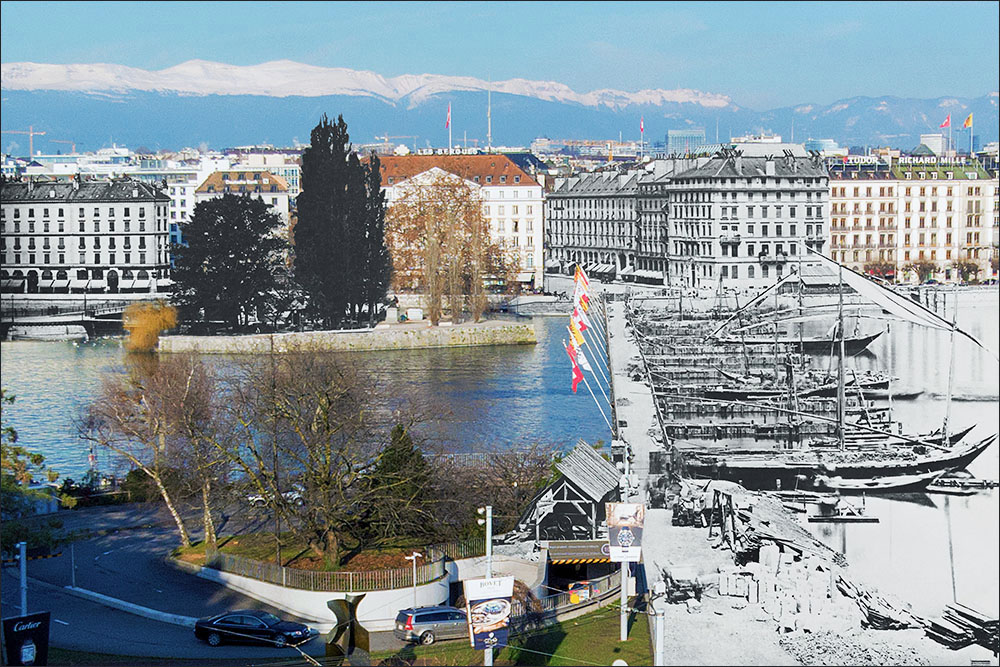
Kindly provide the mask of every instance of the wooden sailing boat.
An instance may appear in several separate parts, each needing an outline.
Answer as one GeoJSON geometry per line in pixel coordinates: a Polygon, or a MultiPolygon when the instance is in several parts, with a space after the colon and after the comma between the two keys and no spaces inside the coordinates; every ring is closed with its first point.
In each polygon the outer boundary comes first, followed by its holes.
{"type": "MultiPolygon", "coordinates": [[[[854,272],[831,260],[816,253],[827,264],[837,267],[839,287],[837,341],[838,352],[837,387],[837,449],[825,452],[814,449],[785,451],[768,454],[726,455],[719,456],[692,453],[687,461],[690,474],[736,481],[749,488],[762,489],[787,488],[823,489],[831,478],[840,478],[842,486],[852,486],[874,492],[893,490],[923,488],[941,474],[964,468],[998,438],[996,433],[970,446],[953,441],[950,426],[950,404],[954,372],[954,336],[960,333],[985,349],[974,337],[931,311],[854,272]],[[950,332],[952,344],[949,378],[949,396],[941,444],[860,425],[855,427],[887,437],[885,446],[872,451],[851,451],[847,449],[846,405],[844,367],[845,341],[843,322],[843,297],[845,281],[858,293],[869,297],[884,310],[906,320],[950,332]],[[902,444],[889,444],[889,438],[902,444]]],[[[802,415],[815,420],[815,415],[802,415]]]]}

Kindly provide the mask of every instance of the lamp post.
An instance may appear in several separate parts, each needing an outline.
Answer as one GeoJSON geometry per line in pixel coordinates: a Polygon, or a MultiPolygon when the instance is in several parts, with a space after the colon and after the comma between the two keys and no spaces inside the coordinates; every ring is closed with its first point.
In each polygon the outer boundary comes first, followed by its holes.
{"type": "Polygon", "coordinates": [[[412,561],[413,573],[412,581],[413,599],[413,604],[412,604],[414,611],[417,607],[417,558],[422,557],[422,554],[418,552],[412,552],[412,554],[403,558],[412,561]]]}
{"type": "MultiPolygon", "coordinates": [[[[492,579],[493,575],[492,570],[492,506],[488,506],[478,508],[477,513],[486,517],[477,520],[478,525],[485,525],[486,531],[485,541],[486,563],[486,570],[485,575],[486,579],[492,579]]],[[[484,667],[491,667],[493,664],[493,652],[492,648],[484,648],[484,667]]]]}

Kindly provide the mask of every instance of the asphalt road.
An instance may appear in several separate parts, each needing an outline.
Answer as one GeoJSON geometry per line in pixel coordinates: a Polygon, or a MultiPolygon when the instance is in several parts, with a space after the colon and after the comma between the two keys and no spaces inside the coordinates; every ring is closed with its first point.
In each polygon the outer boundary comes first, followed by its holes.
{"type": "MultiPolygon", "coordinates": [[[[95,508],[59,513],[67,531],[97,535],[73,543],[77,587],[167,613],[191,617],[203,617],[231,609],[248,608],[268,610],[285,619],[309,623],[249,597],[171,566],[164,558],[178,543],[174,525],[157,504],[127,507],[95,508]]],[[[70,594],[63,588],[71,583],[71,548],[65,544],[59,557],[28,561],[28,612],[52,611],[51,641],[53,646],[82,651],[149,657],[202,658],[295,658],[300,654],[294,649],[231,645],[213,648],[195,638],[190,628],[154,620],[111,608],[70,594]]],[[[19,615],[19,584],[17,566],[5,566],[2,575],[2,616],[19,615]]],[[[372,633],[372,650],[396,649],[405,646],[389,633],[372,633]]],[[[321,656],[326,652],[322,635],[301,646],[307,654],[321,656]]],[[[248,513],[239,518],[239,530],[259,528],[260,515],[248,513]]],[[[316,618],[333,617],[328,609],[317,610],[316,618]]]]}

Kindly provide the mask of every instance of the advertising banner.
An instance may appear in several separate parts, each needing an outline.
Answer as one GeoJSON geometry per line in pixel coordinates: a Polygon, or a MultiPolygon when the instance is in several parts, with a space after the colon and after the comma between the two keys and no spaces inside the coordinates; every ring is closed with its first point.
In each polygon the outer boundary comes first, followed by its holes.
{"type": "Polygon", "coordinates": [[[508,637],[508,630],[512,608],[514,577],[499,577],[501,578],[465,580],[464,585],[471,645],[476,649],[480,650],[506,645],[508,637]]]}
{"type": "Polygon", "coordinates": [[[6,665],[47,665],[47,658],[49,638],[50,612],[44,612],[25,616],[3,619],[2,625],[6,665]]]}
{"type": "Polygon", "coordinates": [[[641,542],[644,519],[644,505],[640,503],[607,503],[606,510],[609,540],[610,558],[611,562],[639,562],[641,555],[641,542]]]}

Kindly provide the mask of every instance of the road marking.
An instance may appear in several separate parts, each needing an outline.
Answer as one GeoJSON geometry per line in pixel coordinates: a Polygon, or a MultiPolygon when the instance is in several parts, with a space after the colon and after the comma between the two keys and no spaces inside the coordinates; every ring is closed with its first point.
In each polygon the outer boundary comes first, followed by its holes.
{"type": "Polygon", "coordinates": [[[59,623],[67,626],[71,625],[67,622],[63,621],[59,619],[52,619],[57,623],[59,623]]]}
{"type": "Polygon", "coordinates": [[[112,551],[114,550],[109,550],[104,552],[100,555],[108,555],[112,551]]]}
{"type": "Polygon", "coordinates": [[[159,593],[163,593],[163,590],[158,589],[154,589],[155,590],[159,593]]]}

